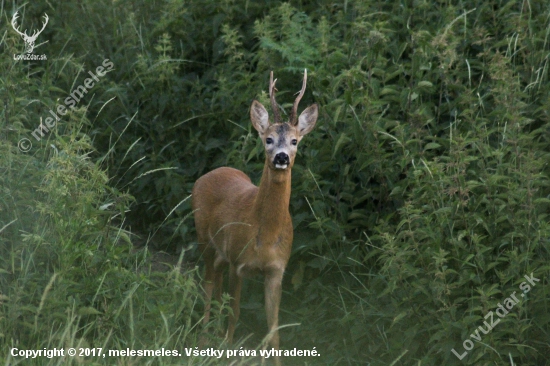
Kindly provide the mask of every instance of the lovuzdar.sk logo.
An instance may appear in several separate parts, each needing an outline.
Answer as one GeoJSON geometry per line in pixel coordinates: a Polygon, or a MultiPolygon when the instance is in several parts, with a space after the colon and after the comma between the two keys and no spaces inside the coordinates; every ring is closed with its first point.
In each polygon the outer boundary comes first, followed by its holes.
{"type": "Polygon", "coordinates": [[[13,15],[11,23],[14,30],[23,38],[25,45],[25,49],[23,54],[17,55],[14,54],[14,60],[48,60],[45,54],[41,55],[37,55],[33,54],[33,52],[37,38],[42,32],[45,28],[48,22],[49,18],[45,12],[43,25],[41,30],[34,30],[32,34],[30,35],[27,34],[27,29],[23,32],[19,31],[19,27],[17,24],[17,19],[19,16],[18,11],[13,15]]]}

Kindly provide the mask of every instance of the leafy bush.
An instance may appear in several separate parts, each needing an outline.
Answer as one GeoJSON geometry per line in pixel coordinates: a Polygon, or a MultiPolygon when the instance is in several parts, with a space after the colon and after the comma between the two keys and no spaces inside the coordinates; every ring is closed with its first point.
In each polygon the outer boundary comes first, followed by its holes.
{"type": "MultiPolygon", "coordinates": [[[[195,343],[194,328],[199,319],[195,308],[199,298],[195,269],[183,263],[183,254],[169,271],[158,272],[148,248],[136,249],[131,243],[136,236],[124,228],[125,216],[133,197],[111,186],[103,162],[108,155],[99,157],[87,132],[92,124],[85,104],[69,111],[50,132],[37,142],[31,134],[45,115],[59,103],[56,96],[69,93],[58,86],[72,79],[76,85],[81,81],[76,60],[62,58],[40,66],[4,58],[0,62],[2,73],[1,98],[5,107],[2,114],[2,138],[0,142],[0,239],[0,357],[8,364],[22,362],[20,357],[13,357],[10,351],[13,347],[24,350],[83,348],[124,349],[173,349],[183,352],[182,343],[192,347],[195,343]],[[19,150],[17,142],[26,137],[34,146],[27,154],[19,150]],[[56,83],[50,75],[62,75],[56,83]]],[[[52,358],[40,357],[23,362],[37,364],[88,364],[91,360],[102,363],[101,358],[70,357],[52,358]]],[[[13,45],[17,39],[5,38],[3,44],[9,54],[19,52],[13,45]]],[[[114,362],[115,358],[106,358],[108,364],[114,362]]],[[[203,360],[196,362],[204,364],[212,362],[203,360]]]]}
{"type": "MultiPolygon", "coordinates": [[[[263,162],[262,147],[247,115],[253,97],[265,103],[269,70],[278,77],[278,98],[287,114],[305,67],[309,73],[308,89],[301,104],[320,103],[321,115],[316,128],[301,144],[294,170],[291,209],[297,234],[284,288],[282,322],[302,324],[282,330],[283,347],[322,350],[322,362],[386,364],[543,364],[548,350],[548,240],[549,236],[548,123],[548,4],[543,1],[417,1],[413,3],[361,1],[277,2],[189,1],[140,2],[99,0],[53,4],[37,1],[26,8],[37,19],[45,11],[54,13],[45,32],[48,55],[61,55],[46,64],[28,62],[23,69],[4,59],[2,95],[7,104],[2,126],[9,134],[2,157],[12,174],[5,175],[3,186],[12,187],[2,204],[0,228],[12,221],[13,206],[27,209],[0,234],[10,239],[3,261],[13,263],[21,230],[35,234],[43,221],[50,225],[47,240],[25,233],[24,245],[57,247],[40,254],[51,268],[79,263],[71,272],[72,287],[47,287],[51,276],[40,276],[36,293],[83,291],[80,307],[97,306],[98,284],[85,278],[92,272],[127,271],[111,283],[128,291],[103,301],[111,309],[125,309],[130,294],[146,297],[159,286],[162,301],[180,325],[192,318],[192,302],[177,308],[176,293],[165,292],[165,283],[145,286],[155,275],[129,269],[132,263],[146,263],[143,252],[134,253],[118,233],[151,232],[161,248],[183,247],[183,258],[193,254],[194,232],[188,196],[197,177],[224,164],[244,170],[257,183],[263,162]],[[59,155],[55,155],[45,139],[31,157],[15,153],[16,135],[36,129],[37,117],[71,91],[79,72],[93,68],[108,57],[115,67],[53,136],[59,155]],[[460,361],[451,350],[463,353],[463,342],[483,324],[484,317],[515,291],[530,273],[541,280],[505,318],[460,361]],[[90,252],[90,234],[98,250],[90,252]],[[126,210],[130,193],[136,201],[126,210]],[[114,230],[113,211],[120,212],[114,230]]],[[[242,335],[261,332],[265,320],[260,309],[261,285],[252,281],[245,290],[242,335]]],[[[141,312],[144,321],[129,334],[118,328],[120,345],[142,334],[151,342],[154,337],[144,330],[151,319],[141,312]]],[[[171,271],[179,296],[187,291],[196,295],[190,272],[180,277],[171,271]]],[[[22,41],[8,29],[2,46],[10,51],[22,41]]],[[[91,314],[86,314],[99,338],[106,333],[91,314]]],[[[17,276],[2,284],[8,288],[17,276]]]]}

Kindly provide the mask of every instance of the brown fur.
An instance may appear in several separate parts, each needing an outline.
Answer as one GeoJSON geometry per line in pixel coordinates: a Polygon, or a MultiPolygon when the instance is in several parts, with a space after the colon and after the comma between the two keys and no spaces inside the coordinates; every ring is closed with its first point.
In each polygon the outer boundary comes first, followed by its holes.
{"type": "MultiPolygon", "coordinates": [[[[278,317],[282,288],[282,277],[290,256],[293,238],[293,228],[289,210],[291,187],[291,169],[293,165],[298,141],[314,127],[318,114],[316,104],[309,107],[301,114],[295,125],[269,124],[266,109],[255,100],[251,107],[251,117],[253,125],[258,131],[266,149],[266,159],[259,188],[252,184],[250,178],[240,171],[229,167],[223,167],[212,171],[199,178],[195,183],[192,194],[192,203],[199,246],[205,261],[205,280],[204,285],[206,301],[204,320],[204,325],[209,322],[212,295],[217,301],[221,300],[224,267],[229,266],[229,293],[231,297],[230,305],[233,311],[229,318],[227,337],[231,344],[240,311],[239,306],[242,278],[249,275],[262,274],[265,278],[265,303],[269,333],[269,345],[279,350],[278,317]],[[277,168],[273,162],[276,154],[283,152],[289,156],[289,166],[277,168]],[[273,139],[273,143],[265,143],[268,138],[273,139]]],[[[280,360],[275,357],[275,361],[279,366],[280,360]]]]}

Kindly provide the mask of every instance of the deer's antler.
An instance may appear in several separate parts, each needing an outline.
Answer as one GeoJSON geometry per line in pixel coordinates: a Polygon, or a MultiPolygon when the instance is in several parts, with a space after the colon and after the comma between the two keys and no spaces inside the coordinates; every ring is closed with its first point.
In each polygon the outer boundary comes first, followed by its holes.
{"type": "Polygon", "coordinates": [[[278,123],[282,120],[280,120],[280,115],[278,106],[275,97],[275,92],[278,90],[275,88],[275,84],[277,80],[277,79],[273,80],[273,71],[271,71],[270,76],[270,81],[269,92],[271,103],[272,108],[274,116],[274,123],[278,123]]]}
{"type": "Polygon", "coordinates": [[[307,69],[304,70],[304,75],[302,87],[299,93],[299,94],[295,100],[291,114],[289,122],[293,125],[297,125],[298,121],[297,109],[300,101],[303,96],[304,95],[307,83],[307,69]]]}
{"type": "Polygon", "coordinates": [[[26,35],[26,30],[23,32],[19,31],[17,24],[18,12],[17,12],[13,15],[11,23],[14,30],[20,35],[24,37],[28,37],[27,33],[26,35]]]}
{"type": "Polygon", "coordinates": [[[34,31],[31,37],[29,38],[36,39],[39,34],[44,30],[48,22],[49,18],[46,13],[45,15],[44,13],[45,23],[44,21],[42,29],[38,31],[34,31]]]}
{"type": "Polygon", "coordinates": [[[27,35],[26,30],[23,32],[19,31],[17,24],[17,19],[19,16],[18,12],[16,12],[13,17],[11,22],[12,26],[17,33],[21,35],[24,39],[29,40],[35,40],[38,36],[45,28],[49,20],[48,14],[44,14],[44,20],[42,28],[38,32],[37,30],[33,31],[32,35],[27,35]]]}

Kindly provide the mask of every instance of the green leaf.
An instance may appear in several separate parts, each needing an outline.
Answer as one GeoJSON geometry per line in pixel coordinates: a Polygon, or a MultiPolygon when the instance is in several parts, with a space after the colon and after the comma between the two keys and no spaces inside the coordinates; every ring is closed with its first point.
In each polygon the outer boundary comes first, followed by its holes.
{"type": "Polygon", "coordinates": [[[334,158],[340,149],[342,145],[350,141],[352,141],[346,134],[342,132],[336,144],[335,145],[332,156],[333,160],[334,158]]]}
{"type": "Polygon", "coordinates": [[[92,307],[83,307],[78,310],[78,314],[81,316],[88,315],[98,315],[103,313],[101,312],[96,309],[92,307]]]}
{"type": "Polygon", "coordinates": [[[430,150],[435,149],[441,147],[441,145],[437,143],[433,142],[431,142],[427,144],[426,145],[424,149],[426,152],[426,150],[430,150]]]}
{"type": "Polygon", "coordinates": [[[433,84],[431,82],[427,81],[421,81],[418,83],[418,87],[421,88],[429,88],[433,86],[433,84]]]}

